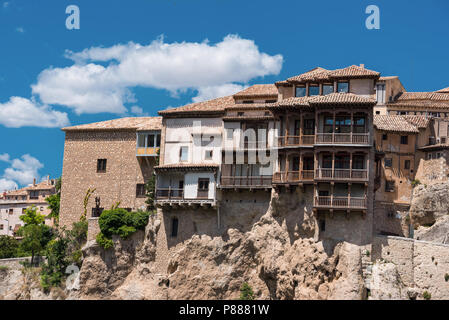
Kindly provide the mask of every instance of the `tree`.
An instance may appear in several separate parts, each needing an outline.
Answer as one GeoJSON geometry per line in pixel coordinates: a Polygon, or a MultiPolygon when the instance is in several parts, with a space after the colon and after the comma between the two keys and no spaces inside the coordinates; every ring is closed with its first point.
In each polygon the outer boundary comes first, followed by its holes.
{"type": "Polygon", "coordinates": [[[48,217],[51,217],[55,219],[56,224],[58,224],[59,218],[60,205],[61,189],[61,178],[58,178],[55,185],[55,189],[56,193],[46,198],[45,200],[49,205],[51,212],[48,217]]]}
{"type": "Polygon", "coordinates": [[[28,207],[30,208],[25,209],[24,214],[20,216],[20,220],[22,220],[25,224],[26,225],[39,225],[43,223],[45,219],[45,216],[37,212],[37,210],[35,206],[28,207]]]}
{"type": "Polygon", "coordinates": [[[4,235],[0,236],[0,259],[11,258],[16,257],[18,249],[18,242],[14,237],[8,236],[2,236],[4,235]]]}

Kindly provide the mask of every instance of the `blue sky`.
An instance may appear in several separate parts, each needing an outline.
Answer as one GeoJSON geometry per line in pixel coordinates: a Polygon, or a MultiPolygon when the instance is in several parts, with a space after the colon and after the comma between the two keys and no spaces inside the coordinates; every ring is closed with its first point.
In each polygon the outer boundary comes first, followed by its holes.
{"type": "Polygon", "coordinates": [[[335,68],[364,63],[366,67],[380,72],[384,75],[398,75],[408,91],[432,91],[449,86],[449,40],[449,4],[446,0],[420,1],[369,1],[357,0],[335,1],[276,1],[194,0],[107,0],[39,0],[0,0],[0,187],[25,185],[31,182],[33,176],[61,176],[64,136],[59,127],[68,123],[72,125],[116,118],[128,115],[156,115],[159,110],[232,92],[250,84],[274,82],[316,67],[335,68]],[[368,30],[365,26],[365,8],[372,4],[380,8],[380,30],[368,30]],[[73,4],[80,8],[80,30],[66,29],[66,7],[73,4]]]}

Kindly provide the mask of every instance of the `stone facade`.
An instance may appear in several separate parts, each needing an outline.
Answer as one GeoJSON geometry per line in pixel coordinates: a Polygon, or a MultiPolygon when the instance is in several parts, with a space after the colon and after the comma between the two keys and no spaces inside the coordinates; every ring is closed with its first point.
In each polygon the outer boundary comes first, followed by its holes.
{"type": "Polygon", "coordinates": [[[145,196],[137,197],[136,189],[138,184],[144,184],[152,175],[156,157],[136,157],[136,130],[128,130],[118,130],[66,131],[63,171],[62,179],[60,224],[69,227],[79,220],[84,210],[84,199],[89,188],[95,189],[87,205],[87,218],[91,218],[92,210],[95,206],[95,197],[100,197],[100,208],[107,209],[118,203],[120,207],[132,210],[145,209],[145,196]],[[97,172],[97,159],[107,159],[105,172],[97,172]]]}

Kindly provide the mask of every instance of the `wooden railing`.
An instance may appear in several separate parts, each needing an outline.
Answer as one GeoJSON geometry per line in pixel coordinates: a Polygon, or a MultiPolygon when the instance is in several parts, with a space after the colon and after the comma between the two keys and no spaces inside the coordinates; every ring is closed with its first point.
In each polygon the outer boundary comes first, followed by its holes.
{"type": "Polygon", "coordinates": [[[278,146],[281,147],[290,146],[309,145],[313,145],[315,142],[315,136],[313,135],[303,135],[301,136],[282,136],[278,137],[278,146]]]}
{"type": "Polygon", "coordinates": [[[303,170],[301,171],[294,171],[284,172],[286,171],[278,172],[274,173],[273,178],[273,183],[291,183],[305,181],[309,181],[314,179],[314,170],[303,170]]]}
{"type": "Polygon", "coordinates": [[[272,183],[272,175],[263,175],[259,176],[221,176],[221,186],[230,187],[270,187],[272,183]]]}
{"type": "Polygon", "coordinates": [[[346,179],[355,180],[368,180],[368,173],[366,169],[334,169],[333,171],[329,168],[321,168],[316,170],[315,175],[315,179],[337,179],[335,180],[341,179],[348,180],[346,179]]]}
{"type": "Polygon", "coordinates": [[[314,206],[317,207],[343,208],[367,209],[367,201],[365,197],[350,197],[328,196],[315,196],[314,206]]]}
{"type": "Polygon", "coordinates": [[[369,144],[369,133],[317,133],[316,135],[315,144],[369,144]]]}
{"type": "Polygon", "coordinates": [[[182,189],[176,188],[172,188],[168,187],[170,188],[157,188],[156,193],[156,198],[159,199],[166,199],[170,200],[171,199],[176,200],[180,200],[184,199],[184,190],[182,189]]]}

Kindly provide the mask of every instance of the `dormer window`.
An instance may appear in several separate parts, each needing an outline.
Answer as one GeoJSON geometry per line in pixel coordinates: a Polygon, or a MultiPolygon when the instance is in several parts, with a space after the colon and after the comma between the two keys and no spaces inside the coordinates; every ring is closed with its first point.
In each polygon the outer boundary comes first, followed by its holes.
{"type": "Polygon", "coordinates": [[[320,94],[320,92],[319,85],[317,84],[310,84],[309,87],[309,96],[316,96],[320,94]]]}
{"type": "Polygon", "coordinates": [[[325,95],[330,94],[334,92],[334,85],[331,83],[325,83],[324,85],[323,83],[322,90],[322,94],[325,95]]]}
{"type": "Polygon", "coordinates": [[[349,82],[347,81],[341,81],[337,83],[337,92],[340,93],[348,93],[349,91],[349,82]]]}
{"type": "Polygon", "coordinates": [[[302,97],[306,96],[306,89],[305,85],[300,85],[302,86],[297,86],[295,90],[296,90],[295,92],[295,96],[298,97],[302,97]]]}

